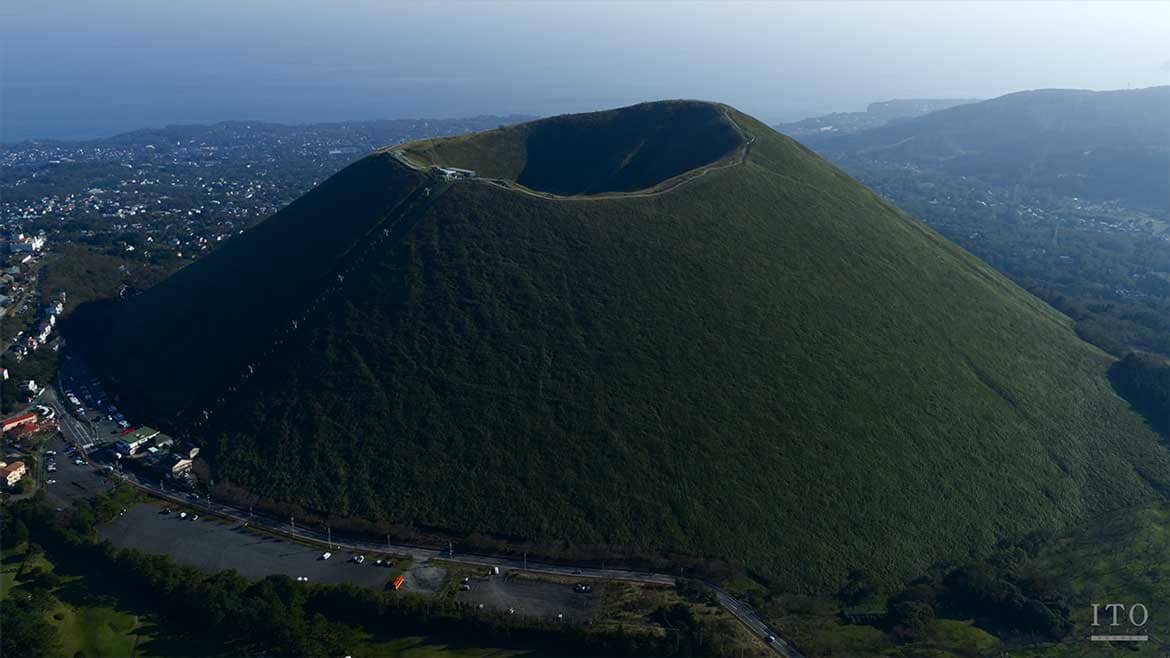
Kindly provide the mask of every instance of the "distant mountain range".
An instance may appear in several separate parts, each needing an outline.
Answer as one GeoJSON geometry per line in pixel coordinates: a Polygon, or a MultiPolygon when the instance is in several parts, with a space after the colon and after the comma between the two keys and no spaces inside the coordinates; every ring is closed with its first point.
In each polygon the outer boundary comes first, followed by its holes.
{"type": "Polygon", "coordinates": [[[1149,499],[1170,488],[1170,452],[1109,386],[1107,355],[1078,339],[1064,317],[801,145],[730,107],[701,102],[663,102],[551,119],[383,150],[354,163],[278,213],[139,296],[80,307],[64,330],[129,412],[203,445],[215,478],[273,501],[379,522],[561,545],[621,546],[733,560],[786,589],[832,591],[856,568],[888,581],[911,577],[937,561],[966,559],[998,541],[1149,499]]]}
{"type": "Polygon", "coordinates": [[[1170,86],[1102,92],[1075,90],[1041,90],[1016,93],[977,103],[962,105],[847,135],[807,135],[803,141],[847,169],[849,160],[862,159],[914,164],[1003,186],[1019,185],[1063,195],[1105,201],[1116,201],[1134,207],[1170,213],[1170,86]]]}
{"type": "Polygon", "coordinates": [[[915,117],[959,105],[977,102],[977,99],[896,99],[868,104],[866,112],[843,112],[808,118],[794,122],[778,124],[773,127],[781,133],[800,139],[810,136],[820,136],[850,134],[873,128],[879,127],[896,120],[915,117]]]}

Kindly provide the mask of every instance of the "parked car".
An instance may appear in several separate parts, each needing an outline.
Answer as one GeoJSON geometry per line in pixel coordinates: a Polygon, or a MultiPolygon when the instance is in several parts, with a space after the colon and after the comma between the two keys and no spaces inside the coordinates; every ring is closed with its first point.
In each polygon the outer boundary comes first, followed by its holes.
{"type": "Polygon", "coordinates": [[[325,552],[321,555],[320,559],[323,560],[327,560],[331,558],[333,555],[329,552],[325,552]]]}

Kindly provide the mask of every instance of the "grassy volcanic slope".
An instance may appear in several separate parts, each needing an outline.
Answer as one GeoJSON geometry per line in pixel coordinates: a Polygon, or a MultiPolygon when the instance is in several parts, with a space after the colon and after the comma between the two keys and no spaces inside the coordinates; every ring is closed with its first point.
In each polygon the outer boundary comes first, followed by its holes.
{"type": "MultiPolygon", "coordinates": [[[[382,153],[356,164],[252,231],[120,308],[106,309],[112,330],[88,344],[89,357],[157,422],[209,406],[215,411],[199,432],[220,476],[269,497],[366,517],[547,540],[633,545],[742,559],[765,576],[792,587],[833,588],[853,566],[890,578],[906,577],[934,561],[986,549],[999,537],[1063,524],[1152,497],[1170,484],[1170,456],[1143,422],[1109,389],[1107,356],[1076,338],[1068,320],[815,155],[749,117],[728,111],[754,139],[745,159],[654,196],[550,199],[473,180],[419,193],[423,178],[382,153]],[[240,380],[242,362],[256,362],[255,375],[240,380]],[[360,245],[341,257],[343,238],[360,245]],[[372,226],[377,239],[357,239],[372,226]]],[[[451,139],[462,159],[436,161],[515,179],[534,161],[519,141],[532,127],[451,139]],[[506,153],[495,171],[488,153],[506,153]]],[[[600,156],[573,179],[570,152],[543,186],[575,193],[662,183],[690,154],[667,153],[656,172],[598,176],[600,156]]],[[[707,130],[662,125],[648,133],[710,135],[712,144],[676,143],[721,158],[728,150],[721,106],[671,102],[618,110],[707,125],[707,130]]],[[[549,119],[541,130],[580,135],[598,116],[549,119]]],[[[449,149],[431,141],[431,158],[449,149]]]]}

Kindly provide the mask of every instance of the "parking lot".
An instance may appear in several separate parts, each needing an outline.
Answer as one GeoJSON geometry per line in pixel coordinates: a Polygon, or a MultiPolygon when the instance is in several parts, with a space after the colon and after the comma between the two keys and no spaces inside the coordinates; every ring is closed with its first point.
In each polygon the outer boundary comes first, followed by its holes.
{"type": "Polygon", "coordinates": [[[336,550],[330,560],[320,560],[321,550],[248,531],[238,525],[211,518],[202,517],[198,520],[180,519],[177,511],[169,514],[162,513],[164,506],[143,503],[133,506],[122,516],[99,528],[99,535],[119,548],[135,548],[149,553],[166,554],[179,563],[196,567],[212,573],[233,568],[249,579],[260,579],[270,575],[283,574],[294,578],[307,576],[311,582],[336,583],[350,583],[375,589],[383,589],[394,572],[390,569],[374,565],[371,559],[361,565],[351,562],[347,553],[336,550]]]}
{"type": "Polygon", "coordinates": [[[49,441],[47,449],[55,451],[55,455],[44,457],[42,468],[42,481],[46,494],[47,501],[53,508],[63,508],[82,498],[88,498],[111,489],[114,484],[88,465],[80,466],[74,463],[75,455],[68,452],[68,444],[58,435],[49,441]],[[50,459],[55,463],[56,470],[48,471],[50,459]]]}
{"type": "Polygon", "coordinates": [[[124,417],[118,409],[114,407],[100,384],[77,358],[67,354],[60,369],[61,390],[58,397],[61,407],[68,412],[87,437],[98,447],[116,441],[119,433],[133,426],[130,420],[124,417]]]}
{"type": "Polygon", "coordinates": [[[521,577],[493,577],[471,581],[469,591],[459,591],[457,595],[459,600],[475,604],[482,604],[486,607],[503,612],[513,610],[515,614],[555,620],[558,614],[563,614],[563,621],[574,623],[585,623],[591,619],[604,584],[596,584],[593,592],[588,594],[576,592],[572,585],[521,577]]]}

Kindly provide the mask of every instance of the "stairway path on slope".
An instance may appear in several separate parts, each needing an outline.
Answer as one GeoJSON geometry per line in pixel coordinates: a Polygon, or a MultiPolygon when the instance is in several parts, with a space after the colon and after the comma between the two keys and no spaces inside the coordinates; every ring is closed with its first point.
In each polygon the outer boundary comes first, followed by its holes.
{"type": "MultiPolygon", "coordinates": [[[[340,291],[346,276],[352,273],[385,245],[391,244],[400,239],[425,215],[428,208],[450,188],[450,182],[424,181],[409,195],[388,212],[383,218],[372,226],[338,257],[338,264],[324,279],[325,285],[288,323],[256,361],[248,364],[232,383],[219,388],[229,394],[235,394],[264,362],[272,358],[285,343],[313,313],[327,308],[327,301],[340,291]]],[[[191,428],[192,433],[197,433],[223,406],[227,400],[226,395],[218,398],[198,415],[191,428]]]]}

